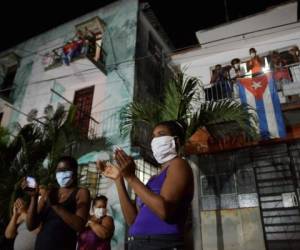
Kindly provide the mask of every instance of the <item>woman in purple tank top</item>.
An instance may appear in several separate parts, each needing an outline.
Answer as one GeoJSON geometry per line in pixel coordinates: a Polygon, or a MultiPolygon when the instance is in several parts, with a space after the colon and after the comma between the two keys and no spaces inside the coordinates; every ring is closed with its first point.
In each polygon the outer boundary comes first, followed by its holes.
{"type": "Polygon", "coordinates": [[[184,142],[185,134],[184,125],[176,121],[166,121],[156,125],[153,131],[153,138],[151,144],[153,155],[156,160],[162,166],[161,171],[158,175],[152,176],[146,186],[139,180],[135,174],[136,167],[133,159],[129,156],[121,149],[116,150],[115,155],[117,166],[101,162],[97,162],[98,169],[106,176],[114,180],[117,188],[123,213],[126,221],[129,226],[128,245],[128,250],[179,249],[183,249],[183,228],[187,217],[188,207],[193,197],[194,188],[192,170],[186,161],[179,156],[178,151],[184,142]],[[131,201],[125,187],[124,179],[138,196],[136,207],[131,201]]]}

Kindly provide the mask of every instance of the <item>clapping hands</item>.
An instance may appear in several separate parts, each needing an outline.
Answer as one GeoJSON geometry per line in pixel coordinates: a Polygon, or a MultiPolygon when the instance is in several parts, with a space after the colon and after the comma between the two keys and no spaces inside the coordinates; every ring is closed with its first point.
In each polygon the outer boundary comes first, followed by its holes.
{"type": "Polygon", "coordinates": [[[109,163],[98,160],[96,163],[96,166],[99,172],[104,175],[104,176],[113,180],[116,180],[120,178],[121,174],[119,167],[116,166],[109,163]]]}
{"type": "Polygon", "coordinates": [[[114,180],[115,180],[119,179],[122,175],[124,178],[130,178],[134,176],[135,176],[135,164],[133,158],[129,156],[121,149],[116,149],[115,152],[115,157],[117,164],[118,165],[113,165],[110,163],[106,163],[102,161],[97,161],[97,169],[105,176],[114,180]]]}

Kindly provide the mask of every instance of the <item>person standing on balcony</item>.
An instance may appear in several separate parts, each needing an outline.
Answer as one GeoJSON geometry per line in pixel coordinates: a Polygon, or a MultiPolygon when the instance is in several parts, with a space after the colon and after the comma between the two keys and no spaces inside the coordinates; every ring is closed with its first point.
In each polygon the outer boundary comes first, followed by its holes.
{"type": "Polygon", "coordinates": [[[87,55],[89,46],[89,42],[82,31],[80,30],[79,29],[76,33],[76,37],[77,37],[79,42],[81,45],[81,49],[80,54],[85,55],[87,55]]]}
{"type": "Polygon", "coordinates": [[[273,72],[273,74],[276,85],[278,91],[281,91],[284,84],[287,84],[292,81],[291,80],[289,73],[288,68],[284,67],[287,65],[287,61],[283,59],[279,52],[277,51],[273,51],[271,55],[271,65],[270,65],[273,72]]]}
{"type": "Polygon", "coordinates": [[[239,58],[234,58],[231,62],[231,67],[229,73],[230,76],[232,89],[233,89],[234,97],[237,98],[239,97],[239,92],[237,82],[237,78],[241,78],[244,77],[246,72],[245,71],[243,67],[241,67],[241,62],[239,58]]]}
{"type": "MultiPolygon", "coordinates": [[[[77,233],[83,230],[86,224],[88,216],[90,204],[90,195],[88,189],[78,188],[77,181],[77,162],[74,158],[67,156],[59,158],[56,170],[56,180],[60,187],[48,189],[44,194],[47,197],[42,197],[38,203],[39,192],[38,188],[33,188],[27,192],[31,197],[28,213],[26,220],[27,226],[29,230],[34,230],[41,224],[41,229],[38,234],[35,246],[35,250],[72,250],[76,249],[77,237],[77,233]]],[[[27,188],[27,184],[25,180],[22,185],[23,189],[27,188]]]]}
{"type": "Polygon", "coordinates": [[[72,40],[69,41],[65,44],[63,48],[63,52],[62,59],[64,64],[68,66],[69,66],[70,63],[73,55],[74,49],[74,44],[72,40]]]}
{"type": "MultiPolygon", "coordinates": [[[[297,84],[299,84],[300,82],[300,52],[298,47],[297,46],[293,46],[289,51],[291,65],[289,65],[289,71],[291,74],[292,81],[297,84]]],[[[290,101],[299,101],[300,97],[300,96],[298,93],[297,95],[289,96],[290,101]]]]}
{"type": "Polygon", "coordinates": [[[14,245],[13,249],[16,250],[30,250],[34,249],[36,238],[37,233],[38,229],[36,231],[32,232],[29,231],[26,226],[26,221],[28,206],[28,202],[27,205],[23,198],[18,198],[15,202],[13,208],[13,214],[9,223],[5,231],[5,237],[8,239],[14,239],[14,245]]]}
{"type": "MultiPolygon", "coordinates": [[[[231,97],[231,90],[230,83],[228,79],[228,71],[227,71],[224,69],[221,68],[223,67],[219,64],[215,66],[215,70],[213,72],[210,83],[212,84],[212,86],[210,90],[212,93],[211,92],[212,98],[213,100],[217,100],[231,97]]],[[[209,91],[208,88],[207,91],[209,91]]]]}
{"type": "Polygon", "coordinates": [[[185,132],[184,125],[176,121],[168,121],[157,124],[153,130],[153,138],[151,144],[153,155],[156,160],[161,166],[161,172],[151,178],[145,186],[135,174],[136,166],[132,157],[128,156],[122,149],[115,150],[115,158],[118,165],[106,164],[97,160],[97,166],[103,175],[114,180],[116,185],[124,217],[129,226],[128,249],[133,250],[175,249],[179,250],[184,248],[183,238],[184,228],[188,213],[188,208],[192,200],[194,191],[193,176],[192,170],[186,160],[181,157],[179,153],[179,148],[184,145],[185,132]],[[133,204],[127,192],[125,184],[125,179],[137,197],[136,203],[137,207],[133,204]]]}
{"type": "Polygon", "coordinates": [[[80,234],[78,240],[78,245],[77,250],[111,250],[110,242],[114,232],[114,222],[112,217],[107,215],[107,204],[108,198],[102,195],[97,197],[93,200],[93,210],[89,220],[88,221],[86,227],[80,234]]]}
{"type": "Polygon", "coordinates": [[[264,63],[262,59],[258,56],[255,48],[250,48],[249,51],[251,58],[248,62],[247,65],[248,70],[251,70],[252,74],[252,76],[255,76],[260,74],[264,72],[263,71],[264,63]]]}
{"type": "Polygon", "coordinates": [[[293,46],[289,51],[290,56],[291,54],[291,59],[292,63],[299,63],[300,61],[300,52],[298,47],[297,46],[293,46]]]}
{"type": "Polygon", "coordinates": [[[245,71],[243,67],[241,67],[241,62],[239,58],[234,58],[231,62],[231,66],[229,74],[230,74],[230,79],[234,82],[236,82],[236,79],[239,78],[244,77],[246,72],[245,71]]]}

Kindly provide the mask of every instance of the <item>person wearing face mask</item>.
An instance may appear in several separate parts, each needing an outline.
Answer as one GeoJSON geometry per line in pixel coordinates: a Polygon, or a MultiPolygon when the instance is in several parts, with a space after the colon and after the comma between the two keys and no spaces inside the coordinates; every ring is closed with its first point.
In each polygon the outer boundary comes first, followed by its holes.
{"type": "Polygon", "coordinates": [[[188,212],[188,208],[193,197],[194,188],[192,171],[186,160],[181,157],[179,153],[180,147],[184,144],[185,132],[183,124],[176,121],[166,121],[156,125],[153,131],[153,138],[151,144],[154,157],[161,167],[161,172],[151,178],[145,186],[135,174],[136,166],[132,157],[128,156],[122,149],[116,149],[115,154],[117,166],[107,164],[97,161],[97,166],[103,175],[114,180],[117,188],[124,217],[129,226],[128,245],[128,250],[173,249],[184,249],[183,236],[185,224],[188,212]],[[126,190],[125,183],[125,179],[133,191],[137,196],[136,205],[133,204],[126,190]]]}
{"type": "Polygon", "coordinates": [[[13,213],[10,221],[6,228],[5,233],[5,237],[8,239],[14,239],[14,245],[13,249],[16,250],[30,250],[34,249],[35,242],[38,229],[36,231],[32,232],[29,231],[26,226],[26,221],[28,205],[22,198],[18,198],[15,202],[13,208],[13,213]]]}
{"type": "Polygon", "coordinates": [[[241,62],[239,58],[234,58],[231,62],[231,67],[229,73],[231,81],[231,88],[233,89],[234,97],[237,98],[239,97],[239,91],[237,83],[237,78],[240,78],[245,76],[245,71],[243,67],[241,67],[241,62]]]}
{"type": "Polygon", "coordinates": [[[251,59],[249,60],[247,64],[248,70],[250,70],[252,71],[252,75],[255,76],[261,74],[263,72],[262,70],[264,66],[264,63],[262,59],[258,56],[255,48],[250,48],[249,51],[251,59]]]}
{"type": "Polygon", "coordinates": [[[93,200],[93,205],[92,212],[85,229],[80,233],[78,240],[78,250],[109,250],[111,249],[110,245],[110,241],[113,235],[114,231],[114,223],[112,217],[107,215],[107,197],[102,195],[97,197],[93,200]]]}
{"type": "MultiPolygon", "coordinates": [[[[74,158],[67,156],[59,158],[56,170],[56,180],[59,185],[59,188],[49,187],[42,198],[38,201],[39,192],[38,188],[33,188],[27,192],[31,197],[26,223],[29,230],[35,230],[41,223],[41,229],[37,237],[37,238],[34,250],[73,250],[76,248],[77,236],[77,232],[80,232],[84,228],[87,221],[90,204],[90,195],[88,189],[78,188],[77,185],[77,162],[74,158]]],[[[26,188],[26,183],[23,183],[23,188],[26,188]]]]}
{"type": "Polygon", "coordinates": [[[230,72],[230,79],[235,83],[237,78],[244,77],[245,73],[244,67],[243,69],[241,66],[241,62],[239,58],[234,58],[231,62],[231,68],[229,74],[230,72]]]}

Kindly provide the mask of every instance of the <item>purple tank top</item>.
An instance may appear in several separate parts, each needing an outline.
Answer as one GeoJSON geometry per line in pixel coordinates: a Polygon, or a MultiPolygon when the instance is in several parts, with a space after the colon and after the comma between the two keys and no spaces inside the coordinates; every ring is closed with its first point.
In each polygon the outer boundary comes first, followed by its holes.
{"type": "Polygon", "coordinates": [[[80,250],[111,250],[110,244],[110,240],[104,240],[100,238],[88,227],[82,232],[81,232],[78,238],[78,245],[77,249],[80,250]]]}
{"type": "MultiPolygon", "coordinates": [[[[178,219],[170,224],[162,220],[155,214],[150,209],[147,205],[146,206],[138,196],[137,198],[137,204],[139,207],[139,212],[136,217],[135,221],[132,225],[129,230],[129,236],[146,235],[174,234],[178,235],[182,233],[181,230],[182,227],[181,222],[184,221],[183,214],[178,214],[174,217],[178,219]]],[[[146,186],[153,192],[157,194],[160,194],[161,189],[167,174],[168,167],[163,170],[160,174],[151,178],[148,182],[146,186]]],[[[183,206],[185,207],[187,203],[185,200],[183,206]]]]}

